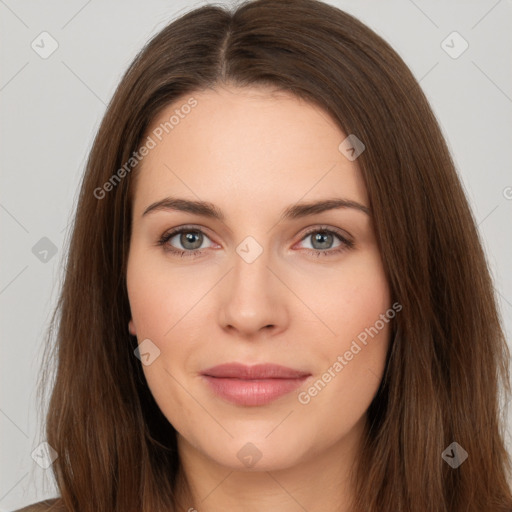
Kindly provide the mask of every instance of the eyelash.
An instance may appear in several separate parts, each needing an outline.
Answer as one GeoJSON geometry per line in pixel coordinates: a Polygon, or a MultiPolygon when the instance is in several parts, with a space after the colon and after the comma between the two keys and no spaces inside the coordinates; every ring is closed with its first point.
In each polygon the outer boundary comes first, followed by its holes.
{"type": "MultiPolygon", "coordinates": [[[[337,249],[320,250],[306,249],[305,251],[312,255],[321,256],[333,256],[341,253],[354,247],[354,242],[344,237],[341,233],[336,230],[331,229],[322,226],[313,228],[304,234],[300,241],[305,239],[313,233],[332,234],[341,241],[341,245],[337,249]]],[[[184,226],[163,234],[161,238],[158,240],[157,245],[162,247],[172,238],[176,235],[186,232],[197,232],[207,236],[201,229],[190,226],[184,226]]],[[[206,249],[199,249],[188,251],[183,251],[170,246],[164,248],[164,250],[181,257],[199,257],[206,249]]]]}

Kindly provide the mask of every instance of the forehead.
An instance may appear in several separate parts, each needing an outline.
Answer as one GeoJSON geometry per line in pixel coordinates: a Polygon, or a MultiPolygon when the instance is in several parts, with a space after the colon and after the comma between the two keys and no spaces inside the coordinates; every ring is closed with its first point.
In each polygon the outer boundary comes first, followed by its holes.
{"type": "Polygon", "coordinates": [[[179,99],[164,109],[153,121],[147,134],[156,143],[139,165],[135,187],[134,213],[141,212],[148,204],[169,194],[186,196],[191,199],[201,198],[236,209],[251,208],[253,212],[268,210],[270,204],[285,205],[302,200],[323,199],[327,196],[342,196],[367,204],[366,190],[356,162],[349,160],[337,149],[346,136],[326,111],[289,93],[257,87],[221,87],[197,92],[179,99]]]}

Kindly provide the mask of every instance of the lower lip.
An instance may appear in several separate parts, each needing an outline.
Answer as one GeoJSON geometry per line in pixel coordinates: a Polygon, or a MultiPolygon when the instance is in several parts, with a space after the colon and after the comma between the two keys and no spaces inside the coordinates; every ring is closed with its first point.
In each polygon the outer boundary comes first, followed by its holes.
{"type": "Polygon", "coordinates": [[[303,384],[308,377],[286,379],[270,378],[272,379],[245,380],[233,378],[220,378],[203,375],[203,376],[215,393],[229,402],[239,405],[248,406],[258,406],[267,404],[293,391],[303,384]]]}

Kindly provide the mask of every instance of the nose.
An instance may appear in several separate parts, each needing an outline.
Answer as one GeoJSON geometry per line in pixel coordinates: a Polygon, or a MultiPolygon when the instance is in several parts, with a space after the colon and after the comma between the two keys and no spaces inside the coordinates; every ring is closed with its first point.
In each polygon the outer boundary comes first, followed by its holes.
{"type": "Polygon", "coordinates": [[[246,261],[234,251],[233,258],[233,265],[230,271],[221,282],[218,317],[220,326],[224,329],[245,338],[253,338],[260,333],[270,333],[274,335],[288,328],[289,318],[289,304],[291,293],[277,276],[280,273],[273,268],[267,250],[263,252],[252,264],[246,261]]]}

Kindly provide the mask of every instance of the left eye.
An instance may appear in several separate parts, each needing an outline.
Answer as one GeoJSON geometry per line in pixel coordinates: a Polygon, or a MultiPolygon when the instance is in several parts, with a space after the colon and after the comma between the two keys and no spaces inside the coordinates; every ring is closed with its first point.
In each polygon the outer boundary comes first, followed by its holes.
{"type": "MultiPolygon", "coordinates": [[[[308,233],[304,236],[302,240],[312,240],[312,245],[311,249],[326,250],[333,249],[332,245],[335,239],[341,240],[341,237],[335,233],[331,231],[327,230],[316,230],[308,233]]],[[[340,241],[336,247],[342,246],[342,242],[340,241]]]]}

